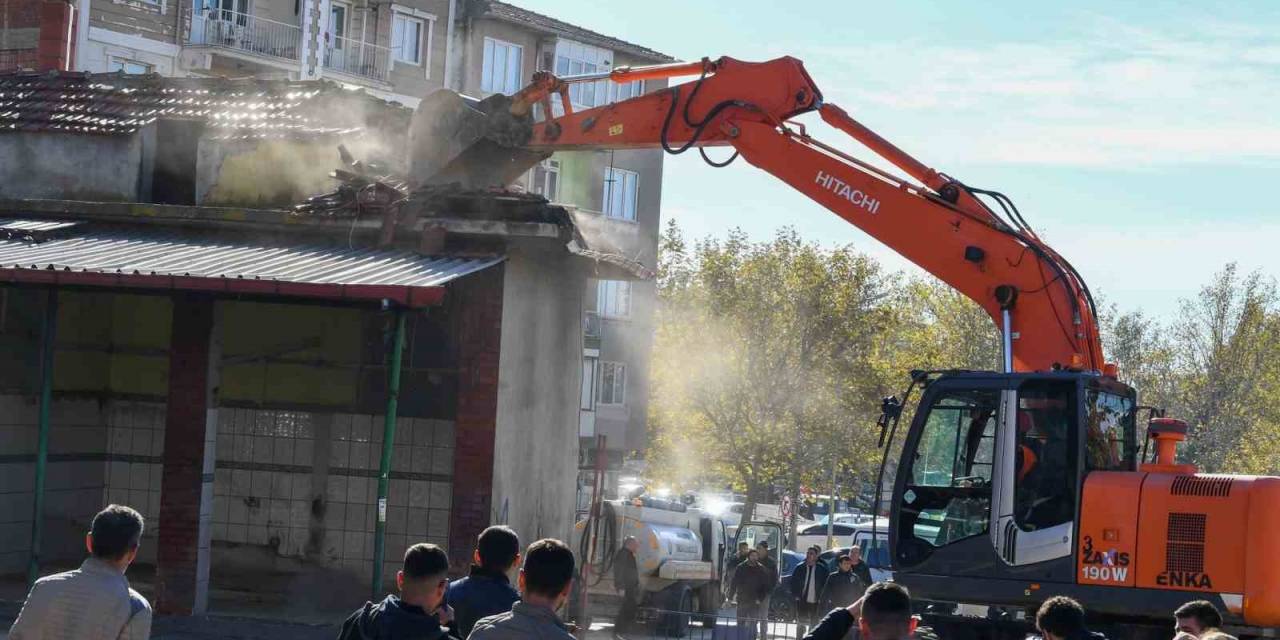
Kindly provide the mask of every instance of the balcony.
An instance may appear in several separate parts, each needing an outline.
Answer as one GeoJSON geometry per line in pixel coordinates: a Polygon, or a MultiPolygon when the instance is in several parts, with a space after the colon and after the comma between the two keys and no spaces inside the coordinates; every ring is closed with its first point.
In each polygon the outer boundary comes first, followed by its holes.
{"type": "Polygon", "coordinates": [[[188,44],[195,46],[209,46],[228,49],[234,52],[250,54],[254,57],[264,56],[296,64],[299,60],[299,55],[302,31],[299,26],[276,21],[248,14],[227,10],[209,9],[202,15],[193,16],[188,44]]]}
{"type": "Polygon", "coordinates": [[[324,69],[382,82],[388,82],[391,69],[391,50],[388,48],[343,37],[331,37],[326,44],[324,60],[324,69]]]}

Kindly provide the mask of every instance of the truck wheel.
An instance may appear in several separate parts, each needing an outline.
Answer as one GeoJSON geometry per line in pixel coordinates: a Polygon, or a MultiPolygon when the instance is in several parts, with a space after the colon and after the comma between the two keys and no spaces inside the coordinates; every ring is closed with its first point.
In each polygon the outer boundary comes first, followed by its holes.
{"type": "Polygon", "coordinates": [[[666,613],[662,614],[658,626],[658,633],[659,637],[682,638],[687,635],[691,616],[695,611],[693,590],[686,584],[679,584],[668,588],[667,600],[668,604],[666,613]]]}

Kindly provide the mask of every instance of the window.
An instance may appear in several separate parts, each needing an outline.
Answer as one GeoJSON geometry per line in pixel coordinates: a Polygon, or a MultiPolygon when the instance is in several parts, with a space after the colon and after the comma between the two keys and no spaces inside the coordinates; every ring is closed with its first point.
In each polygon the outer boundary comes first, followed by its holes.
{"type": "Polygon", "coordinates": [[[153,72],[153,66],[148,64],[126,59],[111,57],[108,64],[108,72],[122,72],[128,74],[147,74],[153,72]]]}
{"type": "Polygon", "coordinates": [[[331,37],[330,46],[334,49],[340,50],[344,48],[344,42],[346,38],[349,10],[348,4],[340,2],[333,2],[331,5],[331,11],[329,28],[331,37]]]}
{"type": "Polygon", "coordinates": [[[1136,419],[1133,399],[1089,388],[1086,397],[1086,408],[1088,412],[1086,442],[1087,470],[1118,471],[1133,471],[1136,454],[1136,419]]]}
{"type": "Polygon", "coordinates": [[[601,280],[598,284],[597,312],[603,317],[622,318],[629,316],[631,296],[631,281],[601,280]]]}
{"type": "Polygon", "coordinates": [[[609,167],[606,169],[603,187],[603,198],[602,211],[608,217],[632,221],[636,220],[637,193],[638,173],[609,167]]]}
{"type": "MultiPolygon", "coordinates": [[[[612,54],[607,50],[566,40],[559,40],[556,47],[556,74],[560,76],[571,76],[601,72],[610,70],[612,54]]],[[[608,99],[608,85],[612,83],[606,79],[601,81],[576,83],[570,86],[570,101],[575,109],[589,108],[605,104],[608,99]]]]}
{"type": "Polygon", "coordinates": [[[521,88],[522,76],[522,46],[487,37],[484,40],[481,91],[493,93],[513,94],[521,88]]]}
{"type": "Polygon", "coordinates": [[[1028,382],[1019,389],[1016,420],[1018,449],[1015,454],[1015,476],[1014,515],[1018,526],[1025,531],[1035,531],[1068,522],[1073,518],[1075,481],[1071,454],[1074,385],[1042,382],[1028,382]]]}
{"type": "Polygon", "coordinates": [[[998,392],[985,390],[958,390],[944,393],[930,408],[916,450],[917,454],[910,471],[910,489],[904,493],[904,510],[917,514],[911,531],[914,538],[939,547],[988,531],[991,499],[990,483],[994,456],[994,436],[998,410],[998,392]]]}
{"type": "Polygon", "coordinates": [[[558,190],[560,174],[560,161],[552,159],[547,159],[535,166],[528,174],[528,190],[544,197],[553,202],[558,201],[559,197],[558,190]]]}
{"type": "Polygon", "coordinates": [[[592,411],[595,409],[594,396],[594,387],[596,375],[596,365],[597,359],[590,357],[583,357],[583,368],[580,409],[584,411],[592,411]]]}
{"type": "Polygon", "coordinates": [[[858,538],[857,544],[861,552],[862,557],[870,567],[888,569],[891,567],[889,552],[888,538],[885,536],[878,536],[873,546],[870,535],[858,538]]]}
{"type": "Polygon", "coordinates": [[[600,371],[599,404],[604,405],[621,405],[625,404],[626,367],[623,363],[609,362],[599,362],[600,371]]]}
{"type": "Polygon", "coordinates": [[[610,82],[608,86],[608,101],[611,103],[625,100],[644,94],[644,81],[639,80],[621,84],[610,82]]]}
{"type": "Polygon", "coordinates": [[[391,47],[395,61],[415,65],[421,65],[423,61],[423,37],[426,21],[403,12],[396,11],[393,15],[391,47]]]}

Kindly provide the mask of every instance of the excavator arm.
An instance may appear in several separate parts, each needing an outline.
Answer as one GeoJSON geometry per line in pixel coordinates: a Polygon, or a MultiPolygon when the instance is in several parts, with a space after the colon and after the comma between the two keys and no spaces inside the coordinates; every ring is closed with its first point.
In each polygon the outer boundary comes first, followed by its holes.
{"type": "Polygon", "coordinates": [[[420,184],[459,181],[474,187],[504,185],[555,150],[657,148],[679,154],[696,147],[729,146],[746,161],[785,182],[981,305],[1003,330],[1006,371],[1097,370],[1114,376],[1114,368],[1103,363],[1097,320],[1089,292],[1070,264],[1040,240],[1003,195],[973,189],[924,165],[827,102],[797,59],[786,57],[761,63],[724,59],[614,70],[603,74],[562,78],[540,71],[529,86],[513,96],[495,96],[465,106],[475,115],[460,119],[454,97],[428,97],[414,118],[415,174],[420,184]],[[597,108],[573,111],[568,88],[575,82],[651,80],[696,75],[697,80],[597,108]],[[812,111],[907,174],[915,183],[890,174],[811,137],[792,117],[812,111]],[[992,196],[1006,214],[1002,217],[978,198],[981,193],[992,196]],[[542,120],[534,121],[535,104],[541,106],[542,120]]]}

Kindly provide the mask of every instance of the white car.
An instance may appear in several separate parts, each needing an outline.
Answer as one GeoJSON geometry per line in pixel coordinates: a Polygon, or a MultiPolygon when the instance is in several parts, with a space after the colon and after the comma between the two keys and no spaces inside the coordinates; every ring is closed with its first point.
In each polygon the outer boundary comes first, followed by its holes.
{"type": "MultiPolygon", "coordinates": [[[[854,524],[839,523],[839,515],[836,521],[831,527],[833,535],[832,544],[828,546],[827,539],[828,525],[819,523],[798,529],[796,541],[794,548],[802,553],[811,546],[816,546],[820,549],[839,548],[853,546],[855,535],[859,532],[865,532],[869,537],[873,528],[873,523],[869,517],[865,521],[854,524]]],[[[883,534],[888,535],[888,518],[877,518],[876,528],[883,534]]]]}

